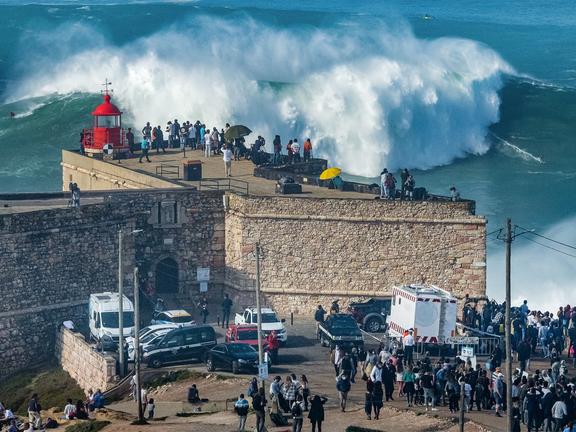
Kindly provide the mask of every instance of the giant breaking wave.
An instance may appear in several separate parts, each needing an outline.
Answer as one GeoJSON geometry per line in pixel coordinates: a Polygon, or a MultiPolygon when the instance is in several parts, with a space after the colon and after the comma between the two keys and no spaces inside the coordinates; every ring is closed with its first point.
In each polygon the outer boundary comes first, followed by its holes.
{"type": "Polygon", "coordinates": [[[431,168],[470,154],[482,154],[488,150],[487,127],[498,121],[502,75],[513,71],[493,50],[473,41],[452,38],[418,40],[407,27],[390,29],[383,24],[366,28],[354,23],[344,23],[331,29],[294,28],[281,30],[250,18],[231,20],[194,16],[152,35],[117,47],[93,27],[79,23],[67,23],[53,32],[34,35],[50,50],[27,57],[27,70],[34,70],[9,94],[12,100],[58,93],[91,92],[107,77],[114,83],[117,103],[130,113],[135,124],[142,125],[147,121],[163,125],[168,119],[202,120],[209,126],[222,126],[225,122],[247,124],[257,133],[269,138],[277,133],[284,137],[311,137],[315,146],[315,155],[325,157],[348,173],[368,177],[378,175],[382,168],[431,168]]]}

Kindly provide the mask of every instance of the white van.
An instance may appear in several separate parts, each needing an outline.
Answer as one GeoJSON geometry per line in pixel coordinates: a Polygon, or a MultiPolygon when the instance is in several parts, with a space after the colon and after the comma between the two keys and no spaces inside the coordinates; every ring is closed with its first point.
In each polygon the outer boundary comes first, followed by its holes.
{"type": "MultiPolygon", "coordinates": [[[[105,293],[91,294],[89,304],[89,318],[90,338],[100,342],[104,350],[112,350],[117,348],[119,337],[119,294],[115,292],[103,292],[105,293]]],[[[124,328],[123,333],[125,338],[134,334],[134,308],[132,303],[124,294],[123,299],[123,324],[124,328]]]]}

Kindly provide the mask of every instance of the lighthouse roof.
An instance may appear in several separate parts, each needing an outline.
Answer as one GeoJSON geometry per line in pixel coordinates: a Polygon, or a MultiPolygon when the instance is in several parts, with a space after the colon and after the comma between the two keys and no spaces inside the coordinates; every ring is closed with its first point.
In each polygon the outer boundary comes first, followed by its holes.
{"type": "Polygon", "coordinates": [[[109,94],[104,94],[104,102],[95,108],[91,115],[98,116],[110,116],[121,115],[122,113],[115,105],[110,102],[111,98],[109,94]]]}

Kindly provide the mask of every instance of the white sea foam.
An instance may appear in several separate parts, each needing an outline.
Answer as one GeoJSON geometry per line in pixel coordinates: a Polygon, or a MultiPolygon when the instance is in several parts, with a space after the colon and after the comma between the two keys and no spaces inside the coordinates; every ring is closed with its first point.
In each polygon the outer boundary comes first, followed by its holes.
{"type": "Polygon", "coordinates": [[[492,136],[500,143],[502,147],[504,152],[509,153],[522,159],[527,161],[536,162],[542,164],[545,162],[541,157],[536,156],[514,144],[513,144],[491,132],[488,134],[492,136]]]}
{"type": "MultiPolygon", "coordinates": [[[[520,305],[524,298],[528,300],[529,307],[540,310],[556,311],[560,305],[574,304],[573,290],[574,284],[574,266],[576,258],[546,248],[523,238],[527,238],[563,251],[576,257],[576,251],[547,241],[529,234],[525,234],[514,241],[512,248],[512,293],[513,305],[520,305]]],[[[496,253],[489,254],[488,270],[488,295],[504,301],[504,244],[496,253]]],[[[561,241],[567,244],[576,245],[576,218],[573,217],[557,224],[543,233],[547,237],[561,241]]]]}
{"type": "MultiPolygon", "coordinates": [[[[280,30],[250,19],[222,20],[195,16],[181,24],[121,47],[107,43],[94,28],[73,24],[50,33],[50,40],[64,41],[50,59],[43,57],[42,73],[31,74],[13,90],[12,98],[79,91],[94,92],[106,76],[114,83],[116,101],[139,125],[149,121],[162,125],[169,119],[202,120],[209,126],[221,126],[226,122],[248,124],[257,133],[269,138],[278,132],[284,139],[310,136],[315,146],[315,154],[329,158],[332,163],[355,175],[376,176],[383,167],[394,168],[404,167],[425,169],[449,163],[457,158],[486,152],[491,144],[485,138],[488,125],[498,121],[501,74],[512,70],[495,52],[473,41],[458,39],[419,40],[407,29],[388,29],[384,25],[359,28],[356,24],[324,31],[307,29],[280,30]],[[84,50],[76,48],[78,34],[92,37],[84,50]]],[[[49,37],[39,33],[38,38],[49,37]]]]}

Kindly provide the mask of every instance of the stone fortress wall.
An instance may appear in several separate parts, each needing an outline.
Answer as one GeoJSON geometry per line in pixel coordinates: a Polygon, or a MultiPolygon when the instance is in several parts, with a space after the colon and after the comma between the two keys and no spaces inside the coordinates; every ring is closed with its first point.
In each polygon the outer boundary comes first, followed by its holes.
{"type": "MultiPolygon", "coordinates": [[[[118,230],[123,229],[123,264],[125,293],[133,293],[133,267],[138,264],[141,269],[141,285],[154,284],[157,278],[172,284],[170,295],[189,297],[200,294],[196,276],[197,267],[211,267],[213,280],[222,280],[224,272],[224,218],[221,192],[199,192],[193,189],[164,190],[105,192],[105,203],[82,206],[78,209],[64,208],[0,215],[0,255],[1,259],[0,284],[3,301],[0,305],[0,360],[4,366],[0,370],[0,381],[16,370],[44,362],[54,354],[56,328],[65,320],[74,320],[78,326],[86,325],[88,300],[91,293],[118,290],[118,230]],[[168,280],[158,272],[167,268],[173,272],[168,280]],[[136,235],[129,234],[135,229],[144,230],[136,235]]],[[[215,289],[215,283],[209,285],[209,290],[215,289]]]]}
{"type": "Polygon", "coordinates": [[[245,254],[259,240],[263,253],[261,264],[261,286],[266,302],[284,315],[291,313],[311,315],[318,304],[329,305],[333,299],[340,298],[342,307],[351,299],[391,295],[391,288],[396,284],[421,283],[434,284],[450,291],[461,299],[466,294],[482,296],[485,292],[485,219],[474,215],[474,203],[470,201],[453,202],[441,201],[409,202],[399,201],[290,198],[286,197],[244,197],[229,195],[226,217],[226,235],[227,285],[235,294],[240,305],[253,305],[252,289],[255,276],[255,258],[245,254]]]}

